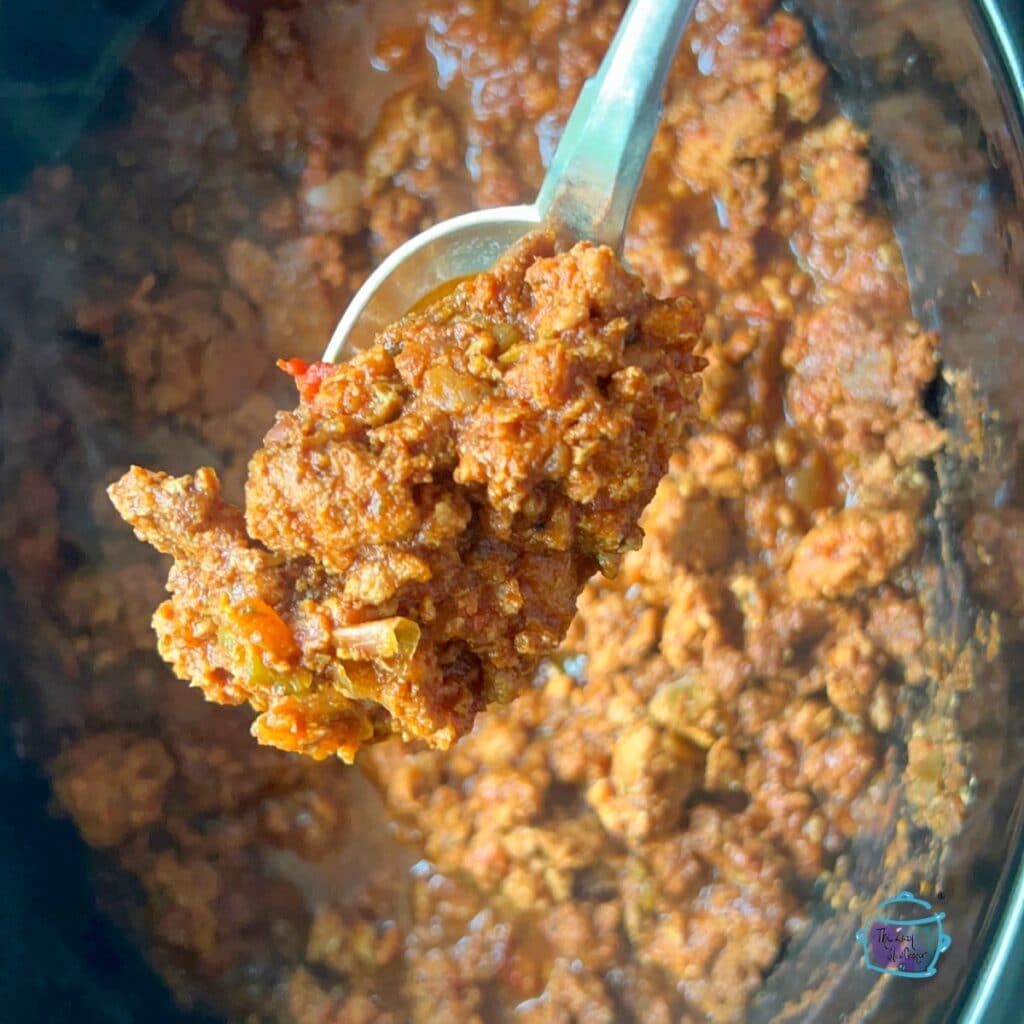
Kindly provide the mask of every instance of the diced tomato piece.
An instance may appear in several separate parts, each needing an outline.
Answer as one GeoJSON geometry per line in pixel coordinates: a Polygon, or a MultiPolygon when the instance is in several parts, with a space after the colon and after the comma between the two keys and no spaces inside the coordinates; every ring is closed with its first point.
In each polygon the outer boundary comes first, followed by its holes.
{"type": "Polygon", "coordinates": [[[284,372],[295,379],[297,389],[303,402],[310,402],[315,398],[324,379],[330,376],[337,368],[334,364],[319,362],[309,363],[303,359],[294,358],[289,360],[278,360],[277,365],[284,372]]]}
{"type": "Polygon", "coordinates": [[[237,633],[240,640],[268,653],[275,658],[290,661],[298,655],[298,649],[289,627],[273,608],[265,601],[259,598],[253,598],[244,601],[230,609],[229,615],[231,626],[237,633]]]}

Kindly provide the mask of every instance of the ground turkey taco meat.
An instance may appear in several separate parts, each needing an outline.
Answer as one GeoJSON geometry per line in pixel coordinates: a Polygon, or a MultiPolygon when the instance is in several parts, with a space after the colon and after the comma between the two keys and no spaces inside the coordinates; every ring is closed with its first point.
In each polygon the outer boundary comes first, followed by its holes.
{"type": "Polygon", "coordinates": [[[294,377],[301,399],[295,412],[282,412],[249,464],[245,512],[225,501],[214,469],[179,478],[134,467],[109,490],[117,509],[143,539],[174,558],[166,600],[153,617],[161,655],[214,702],[251,705],[260,713],[252,731],[261,742],[321,758],[335,754],[350,762],[361,745],[394,733],[446,749],[489,702],[510,700],[565,637],[583,585],[597,569],[613,576],[621,555],[640,546],[638,519],[681,441],[699,391],[700,359],[693,354],[703,317],[690,299],[654,300],[608,248],[581,242],[561,252],[551,233],[539,232],[513,248],[494,268],[383,331],[372,348],[342,366],[293,360],[281,366],[294,377]]]}
{"type": "MultiPolygon", "coordinates": [[[[258,745],[242,671],[279,691],[254,697],[272,725],[300,712],[308,746],[395,725],[381,703],[350,701],[309,660],[322,640],[303,601],[354,621],[357,564],[384,550],[421,559],[435,576],[406,580],[355,623],[404,617],[420,629],[417,651],[455,649],[419,616],[424,594],[470,564],[466,547],[382,540],[353,554],[326,544],[314,457],[347,444],[361,459],[382,428],[352,421],[354,399],[374,384],[427,393],[427,369],[464,370],[414,347],[323,372],[288,363],[307,398],[274,432],[241,507],[251,457],[293,382],[274,369],[275,360],[316,359],[345,305],[377,263],[437,220],[484,207],[532,201],[583,81],[598,70],[625,0],[188,0],[130,59],[130,115],[84,140],[73,167],[45,167],[0,210],[13,232],[3,288],[25,297],[24,324],[10,317],[0,562],[19,598],[13,619],[33,716],[16,721],[18,744],[50,775],[57,805],[93,848],[97,897],[184,1006],[249,1024],[738,1024],[768,1018],[793,978],[816,961],[822,932],[808,931],[836,896],[833,926],[852,936],[864,877],[913,886],[901,850],[986,822],[984,797],[971,812],[971,777],[985,778],[959,722],[972,703],[967,675],[944,668],[936,558],[942,552],[928,515],[940,470],[928,463],[947,444],[929,410],[940,339],[913,319],[907,273],[873,179],[870,139],[841,114],[803,23],[772,0],[699,0],[665,92],[663,117],[624,244],[624,257],[658,298],[692,296],[704,313],[699,425],[683,434],[614,579],[595,573],[560,649],[507,704],[494,704],[446,751],[394,738],[366,749],[351,767],[258,745]],[[106,497],[131,460],[174,472],[216,467],[176,481],[136,473],[117,492],[140,525],[180,558],[162,627],[170,649],[228,709],[174,680],[156,652],[149,620],[163,596],[166,559],[135,540],[106,497]],[[330,693],[347,717],[316,733],[312,695],[330,693]]],[[[516,495],[569,497],[575,476],[518,488],[468,414],[445,413],[467,471],[486,483],[456,482],[452,441],[442,492],[470,494],[464,541],[488,557],[565,528],[516,495]]],[[[1024,622],[1024,515],[1013,498],[964,524],[968,570],[1005,629],[1024,622]]],[[[530,328],[516,369],[501,362],[489,402],[533,410],[527,356],[539,356],[538,319],[582,308],[518,293],[528,314],[493,316],[478,283],[451,299],[489,324],[530,328]]],[[[906,18],[882,0],[872,38],[897,65],[907,56],[906,18]]],[[[571,551],[598,535],[613,549],[632,513],[586,526],[587,499],[575,500],[571,551]]],[[[661,306],[633,296],[597,307],[586,329],[661,306]]],[[[672,359],[686,346],[648,348],[640,332],[616,359],[642,366],[641,355],[672,359]]],[[[486,620],[502,636],[543,619],[539,607],[486,620]]],[[[928,149],[934,174],[958,166],[955,145],[928,149]]],[[[636,409],[672,431],[664,395],[636,409]]],[[[619,455],[587,464],[620,485],[619,455]]],[[[468,657],[483,618],[472,617],[458,642],[468,657]]],[[[555,460],[522,459],[520,474],[554,472],[555,460]]],[[[422,485],[414,493],[415,516],[440,505],[422,485]]],[[[562,576],[543,575],[543,597],[551,606],[562,576]]],[[[521,421],[525,429],[562,421],[554,411],[521,421]]],[[[351,655],[342,664],[350,685],[366,680],[351,655]]]]}

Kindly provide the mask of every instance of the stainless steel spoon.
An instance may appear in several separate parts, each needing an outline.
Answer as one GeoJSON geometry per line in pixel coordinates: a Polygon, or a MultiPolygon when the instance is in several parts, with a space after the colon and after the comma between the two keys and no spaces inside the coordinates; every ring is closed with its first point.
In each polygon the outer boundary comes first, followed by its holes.
{"type": "Polygon", "coordinates": [[[378,332],[404,315],[415,302],[444,283],[488,269],[508,247],[533,229],[548,223],[576,237],[610,245],[618,252],[662,112],[661,94],[678,45],[697,0],[632,0],[596,75],[584,84],[534,204],[486,209],[445,220],[404,243],[380,265],[357,292],[337,326],[324,353],[324,362],[335,362],[369,346],[378,332]]]}

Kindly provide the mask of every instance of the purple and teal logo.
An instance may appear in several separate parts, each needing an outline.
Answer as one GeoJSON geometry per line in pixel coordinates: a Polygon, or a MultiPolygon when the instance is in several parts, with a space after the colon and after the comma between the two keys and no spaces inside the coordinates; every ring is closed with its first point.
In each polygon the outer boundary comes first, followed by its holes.
{"type": "Polygon", "coordinates": [[[932,911],[931,904],[905,891],[879,904],[871,917],[856,934],[856,938],[863,948],[866,967],[876,972],[910,978],[927,978],[935,975],[938,958],[950,947],[952,937],[943,930],[944,913],[932,911]]]}

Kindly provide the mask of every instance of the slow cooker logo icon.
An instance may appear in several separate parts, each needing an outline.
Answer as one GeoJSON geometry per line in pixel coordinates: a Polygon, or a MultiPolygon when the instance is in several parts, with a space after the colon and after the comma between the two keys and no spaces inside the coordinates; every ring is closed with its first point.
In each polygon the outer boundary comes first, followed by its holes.
{"type": "Polygon", "coordinates": [[[942,924],[945,914],[933,912],[930,904],[908,892],[901,892],[896,896],[879,904],[871,917],[856,934],[856,938],[863,948],[867,968],[881,973],[911,978],[926,978],[935,975],[938,958],[951,946],[951,936],[945,932],[942,924]]]}

